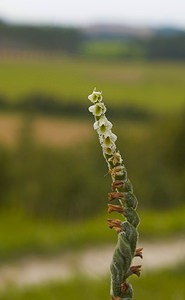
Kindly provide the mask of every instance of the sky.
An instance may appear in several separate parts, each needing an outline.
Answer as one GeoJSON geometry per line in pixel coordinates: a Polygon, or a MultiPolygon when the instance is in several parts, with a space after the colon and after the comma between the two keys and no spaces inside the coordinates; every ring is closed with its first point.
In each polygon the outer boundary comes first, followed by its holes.
{"type": "Polygon", "coordinates": [[[118,24],[124,24],[140,26],[173,26],[183,28],[185,29],[185,0],[106,0],[95,0],[91,1],[85,0],[30,0],[0,0],[0,18],[7,21],[22,23],[65,25],[79,26],[95,24],[109,24],[113,23],[118,24]]]}

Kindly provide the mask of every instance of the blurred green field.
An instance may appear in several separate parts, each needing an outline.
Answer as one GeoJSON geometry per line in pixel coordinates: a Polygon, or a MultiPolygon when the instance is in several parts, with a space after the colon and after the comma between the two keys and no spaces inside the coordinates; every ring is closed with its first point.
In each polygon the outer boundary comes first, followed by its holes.
{"type": "MultiPolygon", "coordinates": [[[[120,218],[117,214],[108,215],[106,211],[107,193],[110,189],[110,179],[103,177],[108,171],[92,127],[92,119],[86,120],[62,118],[50,118],[37,115],[10,113],[3,112],[0,117],[0,200],[0,264],[15,262],[32,255],[49,256],[70,251],[77,251],[97,245],[115,244],[115,233],[108,228],[106,222],[107,218],[120,218]]],[[[118,107],[124,105],[134,105],[157,112],[163,112],[163,117],[137,122],[115,120],[115,133],[119,136],[118,147],[124,153],[129,175],[139,200],[138,210],[141,220],[139,231],[141,240],[155,240],[159,242],[184,236],[185,220],[185,207],[183,201],[185,172],[183,167],[184,157],[184,125],[183,112],[185,108],[185,63],[141,62],[134,63],[85,60],[72,58],[46,60],[43,58],[39,60],[12,59],[0,61],[0,95],[9,101],[20,101],[24,96],[39,93],[51,96],[67,103],[79,101],[86,109],[89,105],[87,96],[95,86],[103,91],[107,106],[118,107]]],[[[0,294],[0,299],[4,300],[43,299],[47,300],[62,299],[109,299],[109,279],[99,280],[75,278],[68,282],[61,282],[20,289],[12,286],[0,294]]],[[[184,282],[185,278],[185,265],[172,270],[160,271],[144,275],[140,280],[133,278],[136,299],[168,299],[183,300],[185,296],[184,282]],[[163,289],[159,288],[163,282],[163,289]]]]}
{"type": "MultiPolygon", "coordinates": [[[[67,222],[57,221],[53,219],[42,219],[29,216],[24,213],[17,210],[15,211],[5,211],[0,213],[0,228],[6,228],[6,230],[0,230],[0,259],[1,263],[9,260],[16,259],[25,255],[36,254],[50,255],[53,254],[68,250],[79,250],[87,246],[103,245],[108,244],[115,243],[115,234],[107,227],[106,220],[111,217],[104,212],[104,215],[98,216],[80,222],[67,222]]],[[[142,220],[139,229],[141,240],[145,239],[150,240],[154,239],[161,240],[180,237],[184,235],[185,221],[185,207],[182,208],[164,212],[145,211],[139,212],[142,220]]],[[[117,214],[110,216],[117,218],[117,214]]]]}
{"type": "Polygon", "coordinates": [[[185,81],[185,62],[152,62],[114,62],[79,59],[65,57],[62,59],[52,59],[48,60],[44,59],[12,59],[0,61],[0,81],[1,83],[0,94],[6,97],[12,101],[16,101],[23,96],[39,92],[61,98],[62,101],[79,101],[86,106],[87,96],[95,86],[99,89],[103,91],[107,105],[119,106],[124,104],[129,105],[135,105],[156,111],[179,111],[185,104],[185,95],[184,91],[185,81]]]}
{"type": "MultiPolygon", "coordinates": [[[[47,300],[70,299],[82,300],[109,299],[109,279],[105,278],[100,280],[77,278],[63,283],[57,282],[53,282],[33,287],[27,287],[20,289],[10,286],[5,292],[0,292],[0,296],[2,300],[47,300]]],[[[185,279],[185,264],[172,269],[161,271],[155,271],[142,275],[141,278],[131,278],[134,288],[135,295],[134,299],[151,300],[162,300],[166,299],[171,300],[185,300],[185,287],[184,283],[185,279]]]]}

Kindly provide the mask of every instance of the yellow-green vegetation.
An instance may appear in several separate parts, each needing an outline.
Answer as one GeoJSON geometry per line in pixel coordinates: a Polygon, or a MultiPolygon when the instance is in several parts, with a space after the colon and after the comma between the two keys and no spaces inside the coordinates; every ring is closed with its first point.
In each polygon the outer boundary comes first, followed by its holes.
{"type": "Polygon", "coordinates": [[[183,228],[185,228],[185,207],[179,207],[179,208],[175,210],[163,211],[157,210],[159,211],[143,211],[139,212],[141,217],[142,221],[140,225],[140,234],[142,238],[152,239],[153,238],[157,238],[161,239],[171,237],[169,236],[174,236],[183,235],[183,228]]]}
{"type": "Polygon", "coordinates": [[[84,54],[88,57],[92,57],[103,58],[107,59],[108,58],[119,59],[119,57],[123,55],[124,52],[129,48],[128,45],[123,44],[123,42],[121,41],[113,42],[109,40],[100,41],[94,40],[96,41],[89,41],[83,45],[83,50],[84,54]]]}
{"type": "Polygon", "coordinates": [[[107,60],[108,59],[113,61],[114,60],[119,60],[119,62],[122,57],[125,60],[134,58],[134,61],[144,59],[146,50],[145,49],[140,47],[137,43],[131,44],[124,42],[120,40],[115,41],[111,40],[107,39],[109,40],[92,40],[87,42],[83,44],[83,54],[89,58],[95,58],[107,60]]]}
{"type": "MultiPolygon", "coordinates": [[[[74,279],[63,283],[59,282],[53,282],[45,284],[40,285],[35,287],[30,287],[22,288],[10,287],[6,290],[4,292],[0,292],[0,296],[1,300],[47,300],[70,299],[83,300],[90,299],[88,300],[101,299],[109,299],[109,279],[105,278],[100,280],[87,279],[79,278],[74,278],[74,279]]],[[[161,300],[165,299],[174,300],[183,300],[185,297],[185,264],[172,269],[161,271],[152,271],[151,273],[143,274],[140,280],[136,278],[131,278],[132,281],[134,281],[136,299],[151,300],[161,300]]]]}
{"type": "MultiPolygon", "coordinates": [[[[85,246],[115,243],[115,237],[111,230],[108,229],[106,225],[106,220],[109,216],[104,213],[103,215],[79,222],[69,222],[57,221],[53,219],[42,219],[30,216],[17,210],[15,211],[9,211],[0,212],[0,227],[7,230],[0,230],[0,261],[10,260],[15,259],[24,255],[37,254],[43,254],[48,255],[68,250],[72,251],[86,247],[85,246]]],[[[164,212],[145,211],[140,213],[142,220],[140,227],[140,235],[142,239],[159,239],[174,238],[183,235],[185,226],[185,207],[183,207],[178,209],[164,212]]]]}
{"type": "Polygon", "coordinates": [[[184,93],[185,79],[185,73],[184,62],[152,62],[111,62],[109,63],[101,61],[70,58],[65,57],[61,59],[30,59],[4,60],[0,62],[0,70],[1,94],[11,100],[15,101],[23,96],[39,92],[61,98],[61,101],[72,102],[80,100],[85,106],[86,96],[91,89],[98,84],[97,88],[101,88],[104,92],[108,105],[118,106],[123,105],[136,105],[157,111],[173,111],[178,110],[185,105],[184,93]]]}

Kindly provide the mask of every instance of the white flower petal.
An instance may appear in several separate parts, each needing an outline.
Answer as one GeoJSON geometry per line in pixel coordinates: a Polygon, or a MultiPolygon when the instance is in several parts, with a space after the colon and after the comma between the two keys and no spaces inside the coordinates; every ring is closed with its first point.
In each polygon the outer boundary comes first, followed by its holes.
{"type": "Polygon", "coordinates": [[[112,128],[112,123],[109,121],[108,120],[106,117],[106,116],[103,115],[99,120],[99,122],[100,126],[104,125],[106,127],[110,129],[112,128]]]}
{"type": "Polygon", "coordinates": [[[99,135],[99,138],[100,144],[103,144],[104,140],[104,137],[101,135],[99,135]]]}
{"type": "Polygon", "coordinates": [[[112,132],[111,130],[107,130],[104,134],[104,138],[111,137],[113,133],[112,132]]]}
{"type": "Polygon", "coordinates": [[[117,140],[117,136],[113,133],[112,132],[111,130],[107,130],[104,135],[105,138],[109,137],[112,142],[115,142],[117,140]]]}
{"type": "Polygon", "coordinates": [[[92,113],[94,114],[95,106],[96,105],[93,105],[89,107],[88,110],[92,113]]]}
{"type": "Polygon", "coordinates": [[[97,130],[99,127],[99,121],[96,121],[93,125],[94,130],[97,130]]]}
{"type": "Polygon", "coordinates": [[[102,124],[106,124],[107,120],[108,121],[105,115],[103,115],[99,120],[100,127],[102,124]]]}
{"type": "Polygon", "coordinates": [[[113,142],[115,142],[117,140],[117,136],[113,133],[112,133],[111,137],[110,137],[113,142]]]}

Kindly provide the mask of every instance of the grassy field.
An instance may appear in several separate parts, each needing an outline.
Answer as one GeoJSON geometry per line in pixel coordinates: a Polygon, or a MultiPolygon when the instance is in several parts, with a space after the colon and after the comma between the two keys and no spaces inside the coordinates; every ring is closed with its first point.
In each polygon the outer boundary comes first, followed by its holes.
{"type": "MultiPolygon", "coordinates": [[[[0,213],[0,228],[6,228],[6,230],[0,230],[0,261],[2,262],[11,259],[15,259],[24,255],[37,254],[44,254],[48,255],[68,250],[80,249],[90,245],[106,244],[115,243],[115,234],[106,226],[106,221],[110,216],[106,215],[106,213],[98,217],[80,222],[65,222],[53,220],[32,218],[16,210],[9,212],[5,211],[0,213]]],[[[185,226],[185,207],[177,210],[166,212],[144,212],[140,213],[141,219],[142,221],[139,228],[141,239],[152,239],[163,240],[169,238],[177,237],[183,235],[185,226]]]]}
{"type": "MultiPolygon", "coordinates": [[[[13,287],[9,287],[5,292],[1,292],[0,296],[2,300],[47,300],[70,299],[83,300],[106,299],[110,299],[109,292],[109,279],[97,280],[84,279],[77,278],[67,282],[60,283],[60,282],[55,283],[55,282],[47,284],[34,287],[29,287],[21,289],[13,287]]],[[[149,273],[145,275],[142,275],[140,279],[136,278],[130,278],[133,283],[135,295],[134,299],[151,300],[162,300],[166,299],[171,300],[181,300],[185,299],[185,287],[184,283],[185,279],[185,266],[183,265],[171,270],[167,270],[149,273]]]]}
{"type": "Polygon", "coordinates": [[[92,61],[72,58],[68,58],[48,60],[44,59],[18,59],[0,60],[0,80],[1,84],[0,93],[13,101],[25,95],[36,93],[43,93],[58,97],[65,101],[81,101],[86,107],[87,96],[95,86],[100,90],[102,90],[106,99],[106,103],[115,106],[126,104],[129,105],[136,105],[158,111],[177,111],[185,106],[184,88],[185,84],[185,72],[184,63],[142,62],[112,62],[92,61]]]}

